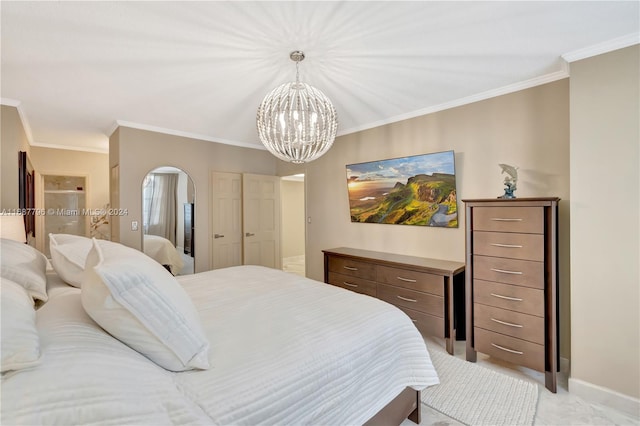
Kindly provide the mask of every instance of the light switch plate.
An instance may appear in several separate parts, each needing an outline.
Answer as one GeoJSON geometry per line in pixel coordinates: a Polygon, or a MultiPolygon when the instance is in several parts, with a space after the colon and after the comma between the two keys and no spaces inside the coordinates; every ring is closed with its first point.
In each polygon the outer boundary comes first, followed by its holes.
{"type": "Polygon", "coordinates": [[[137,231],[138,229],[138,221],[132,221],[131,224],[131,230],[133,231],[137,231]]]}

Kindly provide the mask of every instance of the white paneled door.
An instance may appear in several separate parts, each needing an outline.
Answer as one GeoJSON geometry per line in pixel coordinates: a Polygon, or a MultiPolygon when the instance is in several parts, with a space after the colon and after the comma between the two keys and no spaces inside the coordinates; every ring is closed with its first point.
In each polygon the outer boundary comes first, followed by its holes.
{"type": "Polygon", "coordinates": [[[280,178],[275,176],[216,172],[211,172],[211,183],[210,207],[211,215],[211,268],[216,269],[244,264],[259,265],[281,269],[280,238],[281,203],[280,198],[280,178]]]}
{"type": "Polygon", "coordinates": [[[242,265],[242,244],[243,240],[242,217],[242,175],[238,173],[231,173],[211,172],[211,224],[210,228],[212,232],[211,239],[211,269],[242,265]]]}
{"type": "Polygon", "coordinates": [[[280,240],[280,178],[275,176],[243,174],[243,212],[244,264],[259,265],[281,269],[280,240]]]}

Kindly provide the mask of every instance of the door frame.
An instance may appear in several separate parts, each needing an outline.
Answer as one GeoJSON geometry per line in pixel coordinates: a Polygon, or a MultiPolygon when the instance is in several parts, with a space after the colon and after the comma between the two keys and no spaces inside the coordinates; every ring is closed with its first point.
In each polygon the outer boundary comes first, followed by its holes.
{"type": "MultiPolygon", "coordinates": [[[[60,176],[83,177],[85,180],[85,209],[90,209],[92,210],[100,208],[91,206],[90,199],[90,194],[91,182],[90,175],[85,173],[58,171],[52,171],[46,170],[44,171],[36,171],[35,176],[35,180],[38,184],[35,189],[35,204],[37,210],[42,210],[43,214],[36,215],[35,221],[36,237],[36,248],[43,253],[46,253],[45,240],[45,219],[47,212],[45,211],[44,182],[44,176],[60,176]]],[[[85,236],[90,237],[90,216],[85,222],[85,236]]]]}

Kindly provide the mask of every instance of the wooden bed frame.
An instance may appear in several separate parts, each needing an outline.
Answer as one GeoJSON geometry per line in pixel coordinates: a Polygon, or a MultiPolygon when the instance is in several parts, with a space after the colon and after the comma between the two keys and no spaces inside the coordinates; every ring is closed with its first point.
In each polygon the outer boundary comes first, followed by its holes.
{"type": "Polygon", "coordinates": [[[364,424],[367,426],[374,426],[378,425],[382,426],[397,425],[403,422],[406,417],[418,425],[421,420],[421,392],[407,386],[401,393],[375,415],[364,424]]]}

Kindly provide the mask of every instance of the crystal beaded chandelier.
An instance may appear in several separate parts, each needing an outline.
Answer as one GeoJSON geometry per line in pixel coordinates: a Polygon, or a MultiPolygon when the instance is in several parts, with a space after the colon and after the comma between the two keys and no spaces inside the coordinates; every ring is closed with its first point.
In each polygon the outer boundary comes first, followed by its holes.
{"type": "Polygon", "coordinates": [[[257,127],[260,140],[271,153],[282,160],[294,163],[303,163],[312,161],[318,158],[328,151],[335,139],[338,124],[336,111],[330,100],[319,90],[314,87],[299,81],[299,63],[306,57],[302,51],[292,51],[289,56],[296,64],[296,81],[280,85],[267,94],[258,108],[257,115],[257,127]]]}

